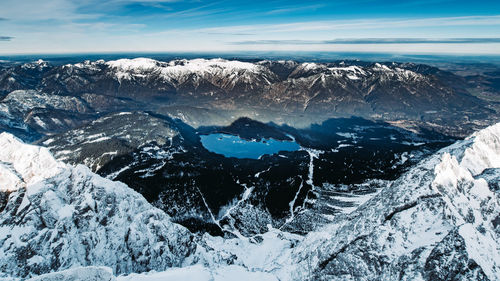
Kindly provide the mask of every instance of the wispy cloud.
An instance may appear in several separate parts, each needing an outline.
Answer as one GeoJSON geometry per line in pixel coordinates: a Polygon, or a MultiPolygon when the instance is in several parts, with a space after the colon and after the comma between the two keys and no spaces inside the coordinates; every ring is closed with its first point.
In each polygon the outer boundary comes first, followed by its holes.
{"type": "Polygon", "coordinates": [[[229,33],[231,34],[226,33],[210,32],[204,34],[215,35],[223,35],[240,36],[248,36],[257,35],[254,33],[229,33]]]}
{"type": "Polygon", "coordinates": [[[302,12],[310,10],[314,11],[325,6],[324,4],[316,4],[318,5],[300,6],[290,6],[277,8],[266,12],[265,14],[271,15],[276,14],[281,14],[297,12],[302,12]]]}
{"type": "Polygon", "coordinates": [[[225,32],[229,33],[252,32],[260,31],[269,33],[307,31],[330,31],[356,29],[372,29],[392,27],[406,28],[456,26],[500,25],[500,14],[493,16],[474,16],[452,17],[425,18],[413,19],[391,19],[387,18],[371,19],[338,20],[326,21],[320,21],[298,22],[274,24],[241,25],[209,28],[202,29],[199,31],[212,32],[225,32]]]}
{"type": "Polygon", "coordinates": [[[255,0],[251,1],[235,0],[34,0],[0,0],[0,34],[11,35],[0,37],[0,41],[10,41],[0,45],[0,53],[29,52],[55,52],[174,51],[289,50],[324,50],[328,51],[355,50],[420,52],[425,51],[456,52],[500,53],[500,13],[492,15],[493,11],[499,11],[500,4],[446,0],[424,0],[392,1],[362,0],[309,1],[289,0],[255,0]],[[441,9],[449,3],[450,9],[441,9]]]}
{"type": "Polygon", "coordinates": [[[299,45],[322,44],[471,44],[500,43],[500,38],[349,38],[347,39],[319,40],[252,40],[231,42],[232,44],[241,45],[299,45]]]}

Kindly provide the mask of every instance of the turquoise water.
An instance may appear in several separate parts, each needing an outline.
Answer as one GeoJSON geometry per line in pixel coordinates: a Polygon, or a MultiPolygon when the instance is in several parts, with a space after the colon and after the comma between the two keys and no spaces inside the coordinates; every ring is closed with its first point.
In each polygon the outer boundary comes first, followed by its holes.
{"type": "Polygon", "coordinates": [[[201,141],[204,147],[208,150],[215,153],[224,155],[226,157],[244,158],[257,159],[261,156],[267,154],[274,154],[280,151],[294,151],[299,149],[301,147],[294,141],[281,141],[273,139],[268,139],[259,141],[250,141],[240,138],[240,137],[227,134],[219,134],[201,135],[201,141]]]}

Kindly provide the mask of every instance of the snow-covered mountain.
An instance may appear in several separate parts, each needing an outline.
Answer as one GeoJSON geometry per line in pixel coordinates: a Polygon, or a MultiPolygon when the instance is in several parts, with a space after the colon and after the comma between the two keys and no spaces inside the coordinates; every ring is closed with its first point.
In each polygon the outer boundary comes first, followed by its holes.
{"type": "Polygon", "coordinates": [[[172,223],[168,215],[150,205],[142,196],[123,184],[105,179],[93,173],[83,165],[71,166],[55,160],[46,148],[26,144],[9,134],[3,132],[0,136],[0,191],[1,195],[0,210],[0,277],[26,277],[66,269],[71,267],[96,265],[110,267],[115,274],[160,270],[182,265],[185,259],[194,252],[196,245],[190,232],[182,226],[172,223]]]}
{"type": "Polygon", "coordinates": [[[97,276],[114,280],[110,273],[123,274],[153,270],[162,272],[118,276],[118,280],[152,280],[169,277],[179,280],[230,280],[235,278],[269,280],[500,280],[500,123],[482,130],[468,138],[443,149],[415,166],[397,180],[390,182],[370,199],[352,211],[337,215],[333,222],[304,236],[297,235],[270,228],[268,232],[248,238],[243,237],[227,239],[206,234],[195,241],[187,230],[170,222],[167,215],[147,203],[141,196],[122,184],[101,178],[82,166],[72,167],[54,160],[46,149],[24,144],[10,135],[4,133],[0,135],[0,159],[2,194],[8,194],[2,201],[0,216],[0,268],[5,276],[23,277],[72,267],[72,269],[40,277],[44,280],[57,280],[62,277],[97,276]],[[110,270],[94,266],[108,266],[110,270]]]}
{"type": "Polygon", "coordinates": [[[500,280],[500,191],[498,187],[500,180],[500,123],[477,132],[467,139],[443,149],[433,156],[425,160],[385,188],[373,198],[342,219],[317,232],[311,233],[292,251],[294,259],[297,263],[296,272],[316,280],[500,280]]]}
{"type": "Polygon", "coordinates": [[[418,122],[419,126],[431,128],[454,135],[464,136],[474,129],[486,124],[485,119],[497,116],[489,104],[469,93],[470,86],[464,78],[430,66],[407,63],[372,63],[353,61],[322,63],[283,61],[267,61],[247,62],[235,60],[211,59],[174,60],[166,62],[145,58],[87,61],[75,64],[53,65],[41,62],[16,65],[0,69],[0,102],[5,103],[9,111],[15,111],[27,103],[21,99],[32,94],[33,113],[27,118],[32,129],[43,134],[58,132],[65,126],[79,126],[79,121],[98,118],[97,113],[148,109],[160,113],[167,113],[182,118],[193,126],[212,125],[220,121],[217,115],[255,117],[260,121],[280,123],[300,122],[306,124],[323,121],[332,117],[348,117],[352,115],[388,121],[418,122]],[[55,120],[46,119],[40,114],[42,110],[58,110],[61,116],[55,120]],[[194,114],[202,110],[211,111],[202,118],[194,114]],[[47,106],[37,106],[39,100],[48,100],[47,106]]]}

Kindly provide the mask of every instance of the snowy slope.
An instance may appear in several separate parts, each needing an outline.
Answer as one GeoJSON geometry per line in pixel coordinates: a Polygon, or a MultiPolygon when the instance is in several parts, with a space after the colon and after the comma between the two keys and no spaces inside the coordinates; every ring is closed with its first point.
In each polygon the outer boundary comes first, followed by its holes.
{"type": "Polygon", "coordinates": [[[469,138],[442,150],[418,165],[403,176],[384,189],[376,196],[337,223],[327,226],[323,230],[309,234],[299,246],[294,249],[294,259],[298,265],[294,274],[297,279],[311,276],[315,279],[324,280],[392,280],[400,279],[409,280],[467,280],[471,279],[500,280],[500,229],[499,225],[500,207],[500,197],[498,186],[500,179],[500,123],[480,131],[469,138]]]}
{"type": "Polygon", "coordinates": [[[92,173],[89,169],[82,165],[74,167],[56,161],[47,149],[25,144],[11,135],[3,132],[0,136],[0,180],[2,194],[8,195],[6,202],[0,202],[0,277],[5,276],[25,277],[65,269],[76,266],[86,266],[93,265],[110,267],[115,274],[156,270],[164,270],[173,266],[180,266],[186,257],[194,251],[195,247],[191,233],[181,226],[171,223],[167,214],[151,206],[141,195],[121,183],[110,181],[92,173]]]}
{"type": "Polygon", "coordinates": [[[275,75],[263,66],[246,62],[224,60],[224,59],[209,59],[176,60],[168,62],[163,62],[147,58],[137,58],[133,59],[122,59],[106,62],[106,65],[114,71],[115,78],[120,82],[128,80],[147,77],[153,75],[171,83],[177,87],[181,86],[185,82],[189,81],[198,87],[202,78],[215,85],[227,90],[231,90],[239,83],[247,83],[250,88],[252,84],[269,84],[276,79],[275,75]]]}

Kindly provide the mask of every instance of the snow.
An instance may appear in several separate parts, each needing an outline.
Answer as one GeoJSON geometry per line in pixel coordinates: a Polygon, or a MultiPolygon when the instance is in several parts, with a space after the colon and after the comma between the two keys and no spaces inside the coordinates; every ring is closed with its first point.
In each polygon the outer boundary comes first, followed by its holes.
{"type": "Polygon", "coordinates": [[[319,68],[324,68],[325,66],[320,64],[314,63],[303,63],[299,66],[305,71],[315,70],[319,68]]]}
{"type": "Polygon", "coordinates": [[[500,168],[500,123],[491,126],[472,135],[469,139],[475,139],[471,147],[467,148],[461,161],[461,165],[470,171],[474,175],[480,174],[485,168],[500,168]]]}
{"type": "MultiPolygon", "coordinates": [[[[406,259],[416,254],[416,268],[424,265],[431,251],[452,231],[457,228],[465,243],[467,257],[476,261],[490,280],[500,280],[500,238],[491,223],[500,209],[499,198],[488,187],[486,180],[482,178],[475,179],[471,173],[481,171],[488,168],[497,168],[495,158],[484,155],[485,152],[493,156],[500,152],[498,145],[498,124],[478,132],[468,139],[456,143],[423,161],[349,214],[337,216],[336,221],[308,234],[293,250],[291,263],[295,265],[295,274],[306,277],[308,271],[318,271],[320,275],[315,277],[331,280],[357,279],[347,272],[356,272],[357,276],[363,276],[368,280],[378,279],[387,280],[401,279],[401,275],[390,275],[400,271],[397,260],[406,259]],[[377,260],[380,256],[388,265],[379,269],[383,276],[374,273],[372,260],[377,260]]],[[[422,279],[422,272],[412,271],[411,267],[405,267],[404,272],[408,274],[403,279],[422,279]]],[[[457,256],[463,253],[452,253],[457,256]]]]}
{"type": "MultiPolygon", "coordinates": [[[[49,108],[71,110],[77,112],[85,112],[89,110],[83,102],[76,97],[71,96],[51,95],[41,92],[33,90],[17,90],[8,94],[2,101],[3,104],[7,103],[10,108],[25,114],[32,110],[34,108],[49,108]]],[[[42,122],[43,123],[40,119],[38,122],[42,122]]]]}
{"type": "Polygon", "coordinates": [[[236,280],[243,281],[252,281],[256,280],[269,281],[277,281],[278,279],[272,275],[267,273],[249,271],[243,267],[235,265],[223,266],[215,269],[204,267],[201,265],[195,265],[182,268],[175,268],[162,272],[143,274],[132,274],[128,276],[119,276],[116,281],[163,281],[167,280],[184,281],[232,281],[236,280]]]}
{"type": "Polygon", "coordinates": [[[401,142],[401,144],[411,146],[421,146],[425,144],[424,142],[412,142],[405,141],[401,142]]]}
{"type": "Polygon", "coordinates": [[[131,274],[127,276],[119,276],[116,281],[155,281],[174,280],[183,281],[181,280],[192,281],[204,281],[213,280],[213,276],[208,269],[200,265],[194,265],[181,268],[173,268],[163,272],[153,272],[142,274],[131,274]]]}
{"type": "MultiPolygon", "coordinates": [[[[186,76],[193,73],[203,75],[221,75],[229,77],[236,74],[246,71],[253,73],[258,73],[264,71],[265,67],[255,64],[233,60],[233,61],[222,59],[208,59],[176,60],[168,62],[162,62],[147,58],[136,58],[134,59],[123,59],[112,61],[106,63],[109,67],[115,69],[118,80],[129,79],[133,77],[141,77],[143,73],[152,72],[158,73],[167,81],[174,80],[179,81],[186,78],[186,76]]],[[[239,77],[244,79],[246,77],[239,77]]]]}
{"type": "Polygon", "coordinates": [[[483,178],[476,179],[472,176],[482,173],[487,168],[500,168],[500,124],[496,124],[474,134],[463,142],[467,147],[464,151],[460,163],[458,160],[460,155],[448,153],[443,154],[441,161],[435,168],[435,178],[432,185],[435,190],[443,195],[445,201],[448,205],[452,214],[460,225],[459,233],[465,241],[468,254],[479,264],[490,280],[500,280],[500,244],[497,242],[499,238],[491,221],[499,214],[491,210],[500,210],[500,199],[489,189],[488,184],[483,178]]]}
{"type": "Polygon", "coordinates": [[[106,136],[95,139],[90,140],[85,142],[87,144],[93,143],[100,142],[112,139],[109,137],[104,137],[106,136]]]}
{"type": "Polygon", "coordinates": [[[337,132],[336,134],[345,138],[350,138],[354,139],[358,137],[357,136],[356,133],[349,133],[337,132]]]}
{"type": "Polygon", "coordinates": [[[337,148],[335,149],[339,150],[338,149],[352,146],[354,145],[350,144],[339,144],[337,148]]]}
{"type": "Polygon", "coordinates": [[[10,165],[6,165],[5,163],[0,162],[0,191],[3,192],[9,192],[14,191],[22,187],[24,183],[22,178],[18,175],[16,171],[11,168],[10,165]]]}
{"type": "Polygon", "coordinates": [[[185,258],[193,252],[195,248],[191,234],[187,229],[170,221],[170,217],[160,210],[150,205],[142,196],[122,183],[110,181],[92,173],[88,168],[82,165],[72,166],[56,161],[46,148],[25,144],[11,135],[3,132],[0,136],[0,165],[2,189],[11,191],[8,201],[0,213],[0,278],[9,276],[26,277],[36,272],[44,273],[56,270],[63,270],[76,266],[105,265],[111,267],[115,273],[143,272],[153,270],[165,270],[173,266],[180,266],[185,258]],[[28,256],[17,254],[27,248],[31,249],[28,256]],[[24,264],[28,258],[32,265],[28,267],[24,264]],[[58,248],[57,256],[53,251],[58,248]]]}
{"type": "Polygon", "coordinates": [[[53,141],[54,143],[54,139],[48,139],[44,141],[43,142],[44,145],[50,145],[53,141]]]}
{"type": "MultiPolygon", "coordinates": [[[[13,192],[5,211],[0,212],[0,267],[5,270],[0,277],[12,275],[25,278],[16,253],[28,246],[36,252],[26,261],[47,270],[65,270],[40,276],[38,280],[58,280],[70,278],[120,280],[304,280],[308,279],[347,280],[360,276],[368,280],[395,280],[406,274],[403,279],[422,280],[422,270],[432,251],[445,242],[447,236],[456,230],[465,243],[465,252],[451,252],[452,259],[461,254],[476,262],[490,280],[500,280],[500,238],[492,223],[500,208],[500,197],[489,189],[487,179],[479,176],[485,169],[500,169],[500,123],[480,131],[468,138],[443,149],[415,166],[406,173],[374,194],[333,199],[360,204],[335,217],[335,221],[303,236],[287,233],[268,226],[268,232],[256,236],[227,239],[206,234],[196,239],[184,228],[170,222],[169,217],[146,202],[144,198],[123,184],[110,181],[93,174],[85,166],[72,167],[56,161],[46,149],[22,143],[11,135],[4,133],[0,134],[0,184],[13,192]],[[52,251],[56,245],[63,245],[59,255],[61,268],[51,268],[48,259],[53,258],[52,251]],[[111,268],[85,267],[93,265],[105,265],[111,268]],[[17,191],[26,186],[26,194],[17,191]],[[11,214],[15,214],[16,222],[12,222],[11,214]]],[[[313,187],[314,160],[319,158],[322,151],[301,147],[310,157],[308,177],[305,182],[313,187]]],[[[232,208],[248,200],[253,188],[245,186],[245,193],[219,215],[229,216],[232,208]]]]}
{"type": "Polygon", "coordinates": [[[491,232],[481,233],[471,224],[465,224],[460,227],[459,232],[466,242],[466,246],[467,252],[471,258],[477,262],[481,267],[490,280],[500,280],[500,248],[498,244],[498,237],[491,232]]]}
{"type": "Polygon", "coordinates": [[[157,61],[152,59],[146,58],[138,58],[134,59],[121,59],[114,61],[110,61],[106,63],[108,66],[126,71],[134,70],[150,70],[156,67],[157,67],[157,61]]]}
{"type": "Polygon", "coordinates": [[[47,127],[47,125],[39,118],[41,117],[35,116],[33,119],[37,125],[44,129],[48,128],[47,127]]]}
{"type": "Polygon", "coordinates": [[[130,166],[124,166],[124,167],[117,171],[110,174],[106,176],[106,178],[112,180],[114,179],[123,172],[131,168],[130,166]]]}
{"type": "Polygon", "coordinates": [[[341,202],[345,202],[354,203],[352,207],[346,207],[344,206],[340,208],[336,206],[334,206],[337,210],[338,208],[340,212],[348,214],[354,211],[361,205],[368,201],[370,199],[374,197],[381,190],[378,190],[374,193],[370,193],[361,195],[351,194],[350,195],[352,196],[330,196],[331,199],[334,199],[341,202]]]}
{"type": "Polygon", "coordinates": [[[26,281],[61,281],[65,280],[78,281],[89,281],[93,280],[106,281],[114,281],[116,280],[112,273],[112,271],[109,267],[95,266],[88,267],[77,267],[58,272],[46,274],[29,279],[26,281]]]}
{"type": "Polygon", "coordinates": [[[296,200],[297,200],[300,193],[303,187],[303,179],[293,199],[289,203],[289,205],[290,217],[286,219],[285,224],[290,222],[294,219],[295,215],[295,208],[294,208],[296,200]]]}
{"type": "Polygon", "coordinates": [[[236,264],[244,267],[251,271],[272,272],[279,269],[283,264],[289,260],[289,255],[296,242],[303,238],[298,235],[288,233],[275,229],[268,225],[269,231],[261,235],[263,242],[257,243],[250,239],[226,239],[219,237],[213,237],[208,235],[204,235],[204,241],[209,247],[214,249],[229,256],[233,255],[237,257],[236,264]]]}
{"type": "Polygon", "coordinates": [[[328,68],[334,76],[340,77],[344,75],[349,79],[353,80],[357,80],[361,79],[360,75],[364,77],[367,73],[361,67],[357,66],[349,66],[347,67],[332,67],[328,68]]]}
{"type": "Polygon", "coordinates": [[[241,199],[237,200],[237,198],[234,198],[234,200],[225,206],[221,207],[219,211],[218,218],[217,222],[219,223],[221,219],[231,216],[231,212],[236,209],[239,205],[246,201],[250,196],[254,188],[255,187],[249,187],[248,188],[246,184],[240,184],[238,180],[237,183],[241,185],[244,189],[244,191],[241,197],[241,199]]]}
{"type": "Polygon", "coordinates": [[[5,190],[14,191],[24,185],[31,185],[38,182],[56,175],[62,171],[66,167],[63,163],[56,161],[47,148],[26,144],[12,135],[4,132],[0,134],[0,162],[0,166],[6,174],[0,177],[3,182],[1,189],[5,190]]]}

